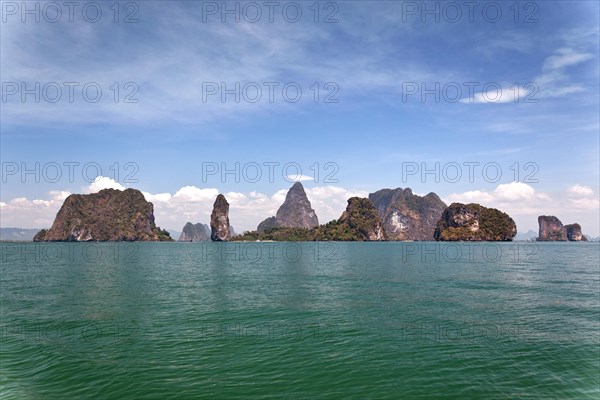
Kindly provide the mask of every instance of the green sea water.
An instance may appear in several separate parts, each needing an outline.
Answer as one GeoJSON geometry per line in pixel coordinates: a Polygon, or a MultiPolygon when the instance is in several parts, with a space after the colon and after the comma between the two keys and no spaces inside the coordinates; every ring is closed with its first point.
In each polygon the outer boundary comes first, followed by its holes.
{"type": "Polygon", "coordinates": [[[1,319],[0,394],[1,399],[527,399],[598,399],[600,395],[600,268],[598,243],[387,243],[1,243],[0,315],[1,319]]]}

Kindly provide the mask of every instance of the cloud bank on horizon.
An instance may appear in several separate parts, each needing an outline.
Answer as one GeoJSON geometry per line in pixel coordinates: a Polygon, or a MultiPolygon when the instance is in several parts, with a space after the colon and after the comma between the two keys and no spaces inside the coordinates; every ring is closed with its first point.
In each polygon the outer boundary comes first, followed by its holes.
{"type": "MultiPolygon", "coordinates": [[[[582,213],[597,210],[600,205],[597,194],[589,186],[577,185],[568,188],[557,197],[538,192],[530,185],[518,182],[513,182],[508,184],[500,184],[492,192],[478,190],[461,193],[453,193],[441,199],[449,205],[453,202],[470,203],[474,202],[506,212],[516,221],[519,232],[524,232],[530,229],[537,230],[537,217],[540,209],[545,209],[545,215],[557,215],[562,221],[578,222],[583,225],[584,233],[591,234],[585,229],[588,221],[581,220],[582,213]]],[[[198,223],[209,223],[213,204],[220,191],[216,188],[201,188],[194,186],[185,186],[172,193],[151,193],[142,191],[146,199],[154,204],[156,221],[159,226],[173,230],[180,230],[187,222],[198,223]]],[[[255,230],[257,225],[266,218],[273,215],[284,201],[289,188],[279,190],[272,194],[231,192],[223,193],[230,204],[230,220],[239,232],[255,230]]],[[[7,203],[0,202],[0,209],[7,218],[3,223],[3,227],[12,227],[27,219],[30,223],[23,228],[49,227],[64,200],[70,193],[66,191],[51,191],[45,199],[16,198],[7,203]]],[[[338,218],[345,209],[348,199],[353,196],[368,197],[368,192],[350,190],[337,186],[329,185],[306,188],[306,193],[322,224],[338,218]]],[[[127,188],[109,177],[98,177],[90,185],[81,188],[80,193],[93,193],[109,188],[123,190],[127,188]]]]}
{"type": "Polygon", "coordinates": [[[39,21],[20,10],[22,2],[3,2],[0,41],[2,79],[0,135],[2,165],[1,226],[48,227],[68,193],[93,192],[105,187],[137,187],[154,203],[159,226],[179,230],[186,221],[206,223],[216,194],[224,193],[231,204],[232,224],[239,230],[254,229],[260,220],[275,213],[292,181],[302,181],[321,223],[339,217],[351,195],[363,196],[382,188],[410,187],[417,193],[437,192],[444,201],[476,202],[510,213],[520,230],[537,229],[537,215],[554,214],[564,221],[582,223],[584,233],[600,237],[599,88],[599,4],[595,2],[524,2],[492,2],[470,10],[457,1],[461,17],[450,13],[445,2],[332,1],[314,2],[283,2],[273,11],[257,1],[261,16],[242,2],[117,2],[118,14],[107,3],[82,1],[70,21],[66,9],[55,23],[47,21],[57,15],[44,13],[44,2],[30,2],[40,8],[39,21]],[[200,180],[205,162],[231,165],[271,160],[296,163],[304,168],[295,175],[278,170],[278,180],[220,179],[200,180]],[[476,162],[501,164],[503,174],[500,180],[439,179],[426,174],[402,179],[406,162],[430,168],[439,161],[443,166],[476,162]],[[74,179],[48,179],[43,166],[52,163],[96,163],[104,167],[83,180],[78,170],[74,179]],[[137,183],[123,182],[127,162],[135,163],[137,183]],[[101,7],[103,16],[94,22],[80,12],[85,8],[101,7]],[[324,183],[327,162],[335,163],[337,183],[324,183]],[[538,167],[537,182],[524,180],[528,162],[538,167]],[[113,167],[118,162],[119,180],[113,167]]]}

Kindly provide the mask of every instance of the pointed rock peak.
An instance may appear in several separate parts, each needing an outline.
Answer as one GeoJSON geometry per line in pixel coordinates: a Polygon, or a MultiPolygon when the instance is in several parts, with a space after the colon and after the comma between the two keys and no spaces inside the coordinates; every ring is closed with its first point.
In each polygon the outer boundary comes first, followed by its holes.
{"type": "Polygon", "coordinates": [[[228,215],[229,209],[229,205],[225,197],[221,194],[219,194],[216,199],[213,208],[210,225],[211,229],[211,241],[227,241],[231,238],[230,224],[228,215]]]}
{"type": "Polygon", "coordinates": [[[296,182],[289,190],[286,197],[290,196],[290,194],[292,194],[301,195],[306,197],[306,193],[304,188],[302,184],[300,182],[296,182]]]}
{"type": "Polygon", "coordinates": [[[435,193],[433,192],[428,193],[426,196],[423,197],[427,198],[431,198],[432,199],[441,201],[440,197],[435,193]]]}
{"type": "Polygon", "coordinates": [[[225,205],[229,206],[229,204],[223,194],[219,194],[216,198],[214,205],[215,207],[218,205],[225,205]]]}
{"type": "Polygon", "coordinates": [[[289,228],[304,228],[309,229],[318,226],[318,219],[315,212],[312,207],[301,182],[296,182],[290,189],[287,194],[284,202],[278,210],[275,217],[268,218],[259,224],[257,230],[260,232],[272,228],[284,227],[289,228]]]}

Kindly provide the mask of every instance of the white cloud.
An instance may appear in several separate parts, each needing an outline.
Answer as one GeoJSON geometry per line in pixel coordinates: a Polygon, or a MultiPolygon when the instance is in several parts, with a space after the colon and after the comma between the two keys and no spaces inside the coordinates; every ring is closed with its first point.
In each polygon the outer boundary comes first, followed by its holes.
{"type": "Polygon", "coordinates": [[[447,196],[445,200],[449,203],[454,202],[460,202],[464,203],[475,202],[488,207],[510,207],[515,210],[529,210],[533,204],[549,200],[549,197],[543,193],[537,193],[533,187],[527,184],[520,182],[512,182],[507,184],[500,184],[492,192],[480,190],[471,191],[460,193],[454,193],[447,196]]]}
{"type": "Polygon", "coordinates": [[[588,186],[585,186],[577,184],[570,187],[569,186],[568,192],[572,194],[587,196],[595,194],[592,188],[588,186]]]}
{"type": "Polygon", "coordinates": [[[492,195],[484,191],[478,190],[473,191],[469,191],[461,193],[455,193],[451,194],[444,199],[445,202],[449,204],[453,202],[471,203],[475,202],[480,203],[490,203],[493,199],[492,195]]]}
{"type": "Polygon", "coordinates": [[[534,79],[540,90],[540,96],[545,97],[559,97],[574,93],[582,92],[586,89],[577,84],[570,82],[570,78],[566,71],[567,67],[571,67],[579,64],[594,58],[592,53],[578,52],[570,48],[563,47],[556,50],[554,54],[546,58],[542,67],[542,73],[534,79]]]}
{"type": "Polygon", "coordinates": [[[69,192],[61,191],[62,192],[50,191],[48,199],[28,199],[24,197],[19,197],[8,201],[0,203],[0,222],[2,227],[10,227],[35,228],[50,227],[65,198],[69,195],[69,192]]]}
{"type": "Polygon", "coordinates": [[[125,190],[126,188],[122,185],[111,178],[102,176],[98,176],[87,188],[84,188],[84,193],[96,193],[104,189],[111,189],[125,190]]]}
{"type": "Polygon", "coordinates": [[[461,103],[474,104],[491,104],[516,103],[535,100],[534,96],[537,91],[536,87],[531,85],[526,87],[520,86],[508,86],[502,87],[501,85],[491,83],[486,86],[484,91],[474,93],[472,97],[468,97],[460,100],[461,103]]]}
{"type": "Polygon", "coordinates": [[[567,200],[571,208],[579,210],[590,210],[588,211],[598,210],[600,207],[600,200],[591,187],[578,184],[569,187],[567,191],[567,200]]]}
{"type": "Polygon", "coordinates": [[[171,194],[167,193],[151,194],[147,192],[142,192],[146,200],[150,202],[156,203],[161,202],[165,203],[170,201],[169,200],[172,198],[171,194]]]}
{"type": "Polygon", "coordinates": [[[173,201],[178,203],[193,202],[203,202],[212,199],[212,202],[220,192],[214,188],[209,188],[203,189],[193,186],[186,186],[179,189],[173,196],[173,201]]]}
{"type": "Polygon", "coordinates": [[[596,198],[582,198],[578,199],[568,199],[568,206],[575,210],[582,211],[598,211],[600,205],[600,201],[596,198]]]}
{"type": "Polygon", "coordinates": [[[71,193],[67,191],[50,191],[49,193],[52,197],[52,199],[58,201],[62,201],[68,197],[71,193]]]}
{"type": "Polygon", "coordinates": [[[182,4],[171,2],[167,5],[147,1],[144,5],[144,22],[155,28],[141,37],[126,25],[112,24],[110,18],[102,18],[97,25],[76,21],[63,30],[60,24],[22,24],[13,19],[3,27],[3,52],[10,55],[3,62],[4,81],[23,82],[66,82],[97,82],[105,92],[98,103],[88,103],[78,94],[76,101],[69,103],[64,94],[56,104],[45,102],[37,103],[12,101],[6,117],[21,124],[86,124],[108,120],[119,124],[192,123],[218,120],[223,117],[245,119],[247,114],[281,112],[313,103],[312,86],[317,78],[334,81],[347,93],[364,94],[366,90],[387,92],[402,81],[431,79],[435,74],[431,66],[404,58],[397,60],[398,42],[389,40],[391,34],[408,28],[408,24],[398,24],[393,11],[398,5],[374,7],[364,4],[348,4],[346,8],[360,8],[355,12],[345,12],[345,19],[352,19],[354,23],[336,24],[334,31],[329,24],[314,24],[306,13],[298,24],[285,23],[280,14],[275,23],[270,23],[264,13],[259,23],[244,22],[220,24],[218,15],[209,17],[210,23],[197,23],[202,13],[201,2],[182,4]],[[202,84],[210,82],[227,82],[230,89],[237,81],[242,85],[255,81],[262,89],[260,100],[255,103],[247,101],[233,102],[233,94],[223,103],[219,92],[208,96],[202,84]],[[282,96],[281,86],[290,81],[299,82],[304,93],[298,104],[289,104],[282,96]],[[119,57],[120,63],[92,62],[97,47],[89,43],[99,44],[119,57]],[[132,92],[123,85],[134,79],[140,90],[133,96],[139,103],[123,103],[124,97],[132,92]],[[361,52],[349,52],[338,45],[341,37],[361,45],[361,52]],[[274,102],[269,101],[269,90],[264,82],[279,82],[274,102]],[[117,79],[120,84],[120,103],[113,102],[114,94],[110,89],[117,79]],[[315,49],[317,45],[328,49],[325,58],[315,49]],[[77,54],[84,62],[72,62],[72,54],[77,54]],[[362,25],[360,34],[353,28],[356,22],[362,25]],[[220,43],[219,50],[216,54],[211,43],[220,43]],[[128,45],[131,40],[137,41],[135,48],[128,45]],[[23,118],[35,112],[36,118],[23,118]],[[64,41],[70,42],[68,49],[63,45],[64,41]]]}
{"type": "Polygon", "coordinates": [[[543,71],[551,71],[564,68],[568,66],[576,65],[583,62],[591,59],[594,57],[593,54],[587,53],[579,53],[570,48],[560,48],[555,51],[555,54],[547,58],[544,62],[543,67],[543,71]]]}
{"type": "Polygon", "coordinates": [[[570,82],[570,78],[566,71],[567,68],[577,65],[594,58],[594,54],[583,52],[579,52],[571,48],[566,47],[562,47],[555,50],[554,54],[546,58],[543,63],[541,68],[542,72],[531,83],[523,83],[523,85],[501,87],[499,84],[489,83],[486,89],[474,94],[472,97],[465,98],[460,100],[461,103],[474,104],[490,104],[538,102],[543,97],[560,97],[571,94],[585,91],[586,89],[579,84],[570,82]]]}
{"type": "Polygon", "coordinates": [[[494,191],[494,195],[500,200],[509,201],[519,201],[526,200],[534,198],[535,194],[535,189],[529,185],[519,182],[514,182],[507,184],[502,184],[498,185],[494,191]]]}

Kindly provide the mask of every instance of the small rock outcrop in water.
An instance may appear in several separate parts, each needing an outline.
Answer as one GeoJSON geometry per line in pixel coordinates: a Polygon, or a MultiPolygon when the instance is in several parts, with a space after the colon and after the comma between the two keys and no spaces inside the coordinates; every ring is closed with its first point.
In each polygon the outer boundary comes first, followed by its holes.
{"type": "Polygon", "coordinates": [[[168,232],[155,226],[152,203],[146,201],[142,193],[135,189],[127,189],[123,191],[112,189],[105,189],[96,193],[83,195],[79,194],[74,194],[67,197],[56,216],[52,226],[49,230],[42,230],[34,237],[34,241],[172,241],[168,232]]]}
{"type": "Polygon", "coordinates": [[[514,237],[517,231],[515,223],[511,217],[505,213],[493,208],[487,208],[475,203],[468,204],[456,203],[452,203],[443,213],[437,224],[434,236],[435,240],[442,241],[511,241],[514,237]]]}
{"type": "Polygon", "coordinates": [[[229,241],[231,237],[231,232],[228,214],[229,210],[229,205],[225,197],[221,194],[219,194],[216,199],[214,204],[210,222],[211,232],[211,241],[229,241]]]}
{"type": "Polygon", "coordinates": [[[538,216],[539,232],[538,241],[587,241],[587,238],[582,233],[581,226],[577,223],[566,225],[563,226],[562,222],[555,216],[544,216],[538,216]]]}
{"type": "Polygon", "coordinates": [[[278,210],[275,217],[268,218],[259,224],[257,228],[257,232],[262,232],[268,229],[275,228],[303,228],[310,229],[319,225],[315,211],[311,208],[311,204],[307,197],[304,188],[300,182],[296,182],[290,189],[287,194],[284,202],[278,210]]]}
{"type": "Polygon", "coordinates": [[[410,188],[403,189],[399,188],[396,189],[383,189],[369,195],[369,199],[373,202],[379,214],[383,221],[383,226],[388,240],[433,240],[436,225],[440,217],[446,208],[446,204],[434,193],[430,193],[423,197],[413,194],[410,188]]]}
{"type": "Polygon", "coordinates": [[[211,241],[211,230],[208,225],[199,223],[193,225],[191,222],[187,222],[183,229],[178,241],[192,242],[205,241],[211,241]]]}
{"type": "Polygon", "coordinates": [[[348,200],[348,204],[346,209],[338,220],[329,222],[329,223],[314,229],[314,240],[341,241],[382,241],[386,239],[381,219],[371,200],[365,198],[353,197],[348,200]]]}
{"type": "Polygon", "coordinates": [[[542,216],[544,215],[538,217],[539,231],[538,241],[567,241],[567,231],[560,220],[554,216],[542,216]]]}
{"type": "Polygon", "coordinates": [[[582,233],[581,226],[577,223],[573,223],[575,224],[570,224],[565,226],[567,233],[567,240],[572,241],[587,241],[587,239],[582,233]]]}

